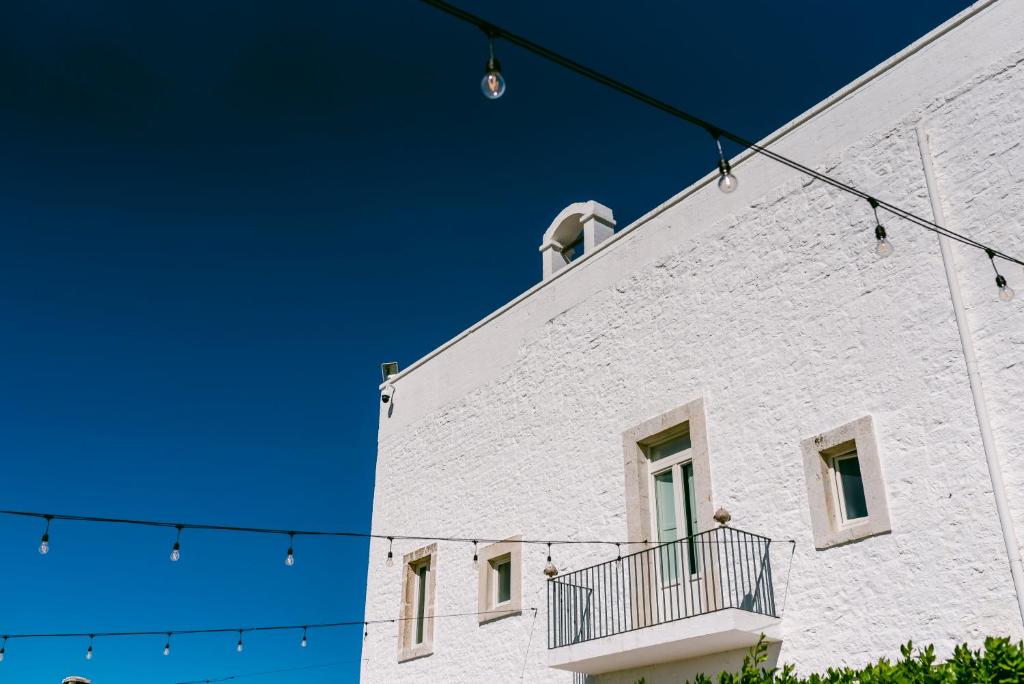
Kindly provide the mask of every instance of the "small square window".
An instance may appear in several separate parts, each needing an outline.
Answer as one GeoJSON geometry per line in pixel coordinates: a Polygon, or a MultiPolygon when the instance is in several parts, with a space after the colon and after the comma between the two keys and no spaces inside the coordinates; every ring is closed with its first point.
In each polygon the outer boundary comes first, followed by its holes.
{"type": "Polygon", "coordinates": [[[480,566],[478,582],[478,622],[482,624],[521,612],[521,543],[516,537],[507,541],[499,542],[480,549],[480,566]]]}
{"type": "Polygon", "coordinates": [[[867,416],[801,442],[815,548],[822,549],[851,542],[891,531],[885,488],[878,448],[871,417],[867,416]]]}

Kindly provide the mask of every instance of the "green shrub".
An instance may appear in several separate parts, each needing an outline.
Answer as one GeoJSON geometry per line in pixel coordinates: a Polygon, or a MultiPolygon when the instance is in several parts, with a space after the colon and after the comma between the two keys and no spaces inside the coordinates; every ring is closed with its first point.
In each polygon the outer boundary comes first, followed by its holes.
{"type": "MultiPolygon", "coordinates": [[[[745,657],[739,673],[721,672],[715,681],[701,673],[691,684],[794,684],[1015,684],[1024,681],[1024,642],[1013,643],[1007,638],[988,637],[982,650],[972,651],[964,644],[956,647],[950,660],[937,664],[933,646],[916,650],[911,642],[901,647],[901,658],[894,663],[884,658],[859,670],[846,667],[829,669],[823,674],[811,674],[807,678],[795,675],[791,664],[780,668],[765,668],[768,646],[763,634],[758,642],[745,657]]],[[[642,678],[637,684],[646,684],[642,678]]]]}

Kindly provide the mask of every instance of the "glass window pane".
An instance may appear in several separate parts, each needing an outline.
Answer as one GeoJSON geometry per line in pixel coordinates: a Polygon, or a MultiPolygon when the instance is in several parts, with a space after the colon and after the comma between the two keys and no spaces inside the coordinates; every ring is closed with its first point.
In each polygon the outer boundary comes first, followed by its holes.
{"type": "Polygon", "coordinates": [[[867,517],[868,513],[859,464],[859,460],[855,454],[836,459],[835,466],[843,496],[843,501],[845,505],[845,519],[852,520],[867,517]]]}
{"type": "Polygon", "coordinates": [[[511,597],[511,561],[506,561],[496,565],[497,583],[497,603],[501,604],[509,601],[511,597]]]}
{"type": "MultiPolygon", "coordinates": [[[[675,506],[673,473],[671,469],[654,475],[658,539],[662,544],[677,541],[678,535],[675,506]]],[[[675,582],[678,577],[680,566],[678,547],[675,543],[670,546],[659,546],[661,573],[663,582],[675,582]]]]}
{"type": "Polygon", "coordinates": [[[655,461],[675,455],[691,447],[690,435],[687,433],[673,438],[659,444],[648,447],[648,457],[650,461],[655,461]]]}
{"type": "Polygon", "coordinates": [[[417,569],[418,580],[417,585],[416,622],[415,644],[419,644],[423,643],[424,637],[425,608],[425,602],[427,587],[427,576],[429,569],[429,564],[425,563],[417,569]]]}
{"type": "Polygon", "coordinates": [[[659,541],[663,543],[678,540],[678,535],[673,487],[673,472],[669,470],[655,475],[655,487],[656,509],[659,541]]]}

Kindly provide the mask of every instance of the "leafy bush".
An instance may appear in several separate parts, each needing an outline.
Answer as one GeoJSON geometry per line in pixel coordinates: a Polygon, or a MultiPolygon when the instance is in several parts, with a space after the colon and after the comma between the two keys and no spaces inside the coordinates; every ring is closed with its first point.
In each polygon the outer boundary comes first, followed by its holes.
{"type": "MultiPolygon", "coordinates": [[[[884,658],[859,670],[848,668],[830,668],[823,674],[813,674],[805,678],[795,675],[791,664],[780,668],[765,668],[768,647],[763,634],[759,641],[745,657],[739,673],[722,672],[717,676],[717,684],[1013,684],[1024,681],[1024,642],[1013,643],[1007,638],[988,637],[982,650],[972,651],[964,644],[956,647],[951,660],[937,664],[933,646],[915,650],[911,641],[901,647],[902,657],[894,663],[884,658]]],[[[714,680],[700,673],[692,684],[716,684],[714,680]]],[[[642,678],[637,684],[646,684],[642,678]]]]}

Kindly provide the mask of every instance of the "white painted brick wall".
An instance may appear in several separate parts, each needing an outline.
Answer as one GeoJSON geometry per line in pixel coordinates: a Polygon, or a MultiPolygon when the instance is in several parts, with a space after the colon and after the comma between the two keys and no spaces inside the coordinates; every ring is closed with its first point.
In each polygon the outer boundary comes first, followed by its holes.
{"type": "MultiPolygon", "coordinates": [[[[625,538],[622,431],[701,395],[707,406],[714,505],[730,509],[735,526],[797,543],[783,624],[784,640],[772,656],[808,671],[895,655],[902,642],[934,643],[944,655],[959,641],[979,642],[987,633],[1023,637],[936,236],[894,220],[884,220],[897,251],[886,261],[873,256],[873,225],[867,204],[798,177],[758,158],[737,166],[742,188],[730,197],[704,186],[656,214],[397,379],[393,414],[382,411],[373,520],[374,532],[433,535],[625,538]],[[799,441],[866,414],[874,415],[894,533],[823,551],[814,551],[799,441]]],[[[1024,13],[1017,0],[1001,0],[840,99],[773,143],[776,148],[919,213],[931,216],[914,128],[923,119],[930,133],[948,226],[1019,255],[1024,251],[1024,13]]],[[[397,626],[373,626],[364,645],[364,682],[572,682],[572,675],[545,667],[544,548],[528,546],[524,554],[523,603],[541,611],[481,626],[471,617],[438,620],[433,656],[398,664],[397,626]]],[[[1008,305],[997,301],[991,267],[978,252],[955,248],[1018,531],[1024,526],[1024,296],[1008,305]]],[[[475,612],[477,593],[471,546],[441,543],[437,563],[437,613],[475,612]]],[[[400,607],[401,565],[385,568],[386,542],[371,545],[366,608],[368,619],[396,616],[400,607]]],[[[696,669],[716,670],[740,657],[730,655],[602,677],[600,682],[681,682],[696,669]]],[[[564,571],[614,558],[613,548],[557,547],[554,561],[564,571]]],[[[1024,295],[1024,271],[1005,267],[1010,283],[1024,295]]],[[[781,599],[786,556],[774,558],[781,599]]],[[[396,558],[420,545],[395,542],[396,558]]],[[[524,268],[536,268],[536,255],[523,254],[524,268]]]]}

